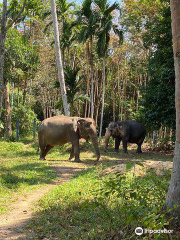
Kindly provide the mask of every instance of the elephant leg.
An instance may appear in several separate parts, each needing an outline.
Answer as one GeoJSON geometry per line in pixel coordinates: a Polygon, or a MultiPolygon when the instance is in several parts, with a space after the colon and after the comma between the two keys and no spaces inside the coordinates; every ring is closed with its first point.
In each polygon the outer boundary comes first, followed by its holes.
{"type": "Polygon", "coordinates": [[[77,162],[81,162],[80,157],[80,150],[79,143],[79,139],[77,140],[73,143],[74,149],[74,154],[75,158],[74,161],[77,162]]]}
{"type": "Polygon", "coordinates": [[[137,143],[138,147],[136,152],[138,153],[142,153],[141,146],[143,144],[138,144],[137,143]]]}
{"type": "Polygon", "coordinates": [[[124,139],[122,139],[123,145],[123,149],[124,153],[127,153],[127,141],[124,137],[124,139]]]}
{"type": "Polygon", "coordinates": [[[122,141],[118,138],[115,138],[115,151],[118,152],[119,152],[120,141],[122,141]]]}
{"type": "Polygon", "coordinates": [[[45,157],[51,148],[52,149],[54,146],[47,145],[45,149],[45,157]]]}
{"type": "Polygon", "coordinates": [[[45,146],[40,146],[41,151],[40,154],[40,158],[41,160],[45,160],[45,155],[46,157],[45,150],[45,146]]]}
{"type": "Polygon", "coordinates": [[[75,155],[74,154],[74,147],[72,143],[72,146],[70,154],[69,160],[73,159],[75,155]]]}
{"type": "Polygon", "coordinates": [[[137,146],[138,144],[137,153],[142,153],[141,146],[143,142],[145,137],[143,137],[138,141],[137,146]]]}
{"type": "Polygon", "coordinates": [[[38,135],[39,139],[39,147],[41,151],[40,152],[40,159],[45,160],[45,154],[46,156],[45,152],[46,144],[44,141],[44,137],[41,133],[41,135],[38,135]]]}

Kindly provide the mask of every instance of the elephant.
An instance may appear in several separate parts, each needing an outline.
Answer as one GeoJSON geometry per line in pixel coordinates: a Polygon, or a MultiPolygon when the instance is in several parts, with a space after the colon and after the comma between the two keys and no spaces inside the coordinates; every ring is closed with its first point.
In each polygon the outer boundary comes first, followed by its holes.
{"type": "Polygon", "coordinates": [[[97,157],[97,162],[100,158],[100,153],[98,145],[98,141],[96,127],[94,119],[90,118],[71,117],[67,116],[55,116],[46,119],[42,121],[41,125],[39,127],[38,132],[39,146],[41,150],[40,157],[40,159],[45,159],[46,156],[49,150],[56,146],[63,145],[66,143],[70,142],[72,143],[72,147],[69,159],[70,160],[75,157],[74,161],[76,162],[80,162],[80,156],[79,139],[83,138],[87,141],[90,137],[91,138],[97,157]]]}
{"type": "Polygon", "coordinates": [[[138,145],[137,152],[138,153],[142,153],[141,146],[145,138],[146,131],[143,125],[133,120],[125,120],[127,121],[123,121],[111,122],[106,129],[105,140],[105,151],[107,150],[109,139],[112,136],[115,140],[115,151],[119,152],[119,148],[121,140],[122,140],[123,145],[123,149],[126,154],[127,152],[127,143],[135,143],[138,145]]]}

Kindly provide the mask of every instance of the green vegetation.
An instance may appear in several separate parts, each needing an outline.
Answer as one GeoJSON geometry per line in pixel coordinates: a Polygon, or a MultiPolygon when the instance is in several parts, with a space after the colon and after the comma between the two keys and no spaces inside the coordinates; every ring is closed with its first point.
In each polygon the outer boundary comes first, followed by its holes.
{"type": "MultiPolygon", "coordinates": [[[[61,31],[60,37],[62,57],[68,101],[70,105],[71,115],[91,117],[92,107],[94,111],[93,117],[99,130],[101,126],[101,114],[103,119],[102,135],[111,120],[119,120],[136,119],[145,125],[148,133],[152,135],[153,130],[158,130],[166,137],[171,135],[170,140],[173,141],[172,137],[175,126],[175,115],[174,98],[175,78],[173,62],[172,40],[170,6],[168,1],[164,0],[150,1],[146,0],[136,1],[123,0],[121,5],[105,0],[84,0],[81,5],[63,0],[57,0],[57,16],[61,31]]],[[[60,86],[57,82],[57,72],[54,49],[54,38],[50,2],[43,2],[39,1],[27,1],[22,17],[18,19],[17,28],[13,27],[7,33],[5,44],[4,82],[7,93],[2,104],[1,132],[7,140],[15,140],[17,118],[20,122],[20,136],[28,136],[32,130],[32,123],[33,119],[40,121],[46,118],[63,113],[63,106],[60,91],[60,86]]],[[[7,13],[9,18],[14,18],[23,2],[11,0],[7,13]]]]}
{"type": "MultiPolygon", "coordinates": [[[[82,239],[86,240],[91,239],[99,239],[103,240],[110,239],[139,239],[134,232],[137,225],[147,229],[162,229],[169,224],[162,209],[169,182],[170,176],[169,170],[158,175],[153,171],[147,171],[141,176],[136,176],[133,172],[128,172],[124,175],[116,174],[108,174],[104,176],[104,168],[100,164],[97,168],[93,168],[89,170],[84,171],[69,182],[57,187],[47,194],[45,198],[40,201],[36,214],[39,218],[32,220],[31,226],[27,228],[37,232],[33,239],[38,239],[42,237],[49,239],[59,239],[63,240],[68,239],[77,240],[82,239]]],[[[152,234],[151,236],[144,235],[141,239],[168,239],[167,235],[152,234]]]]}
{"type": "MultiPolygon", "coordinates": [[[[0,214],[8,210],[9,210],[10,203],[18,199],[19,196],[23,196],[31,190],[49,183],[53,179],[57,177],[51,166],[46,163],[48,162],[38,160],[38,156],[36,152],[37,146],[25,145],[22,143],[12,143],[2,142],[0,145],[1,158],[0,159],[0,214]]],[[[51,156],[53,157],[54,152],[51,156]]]]}

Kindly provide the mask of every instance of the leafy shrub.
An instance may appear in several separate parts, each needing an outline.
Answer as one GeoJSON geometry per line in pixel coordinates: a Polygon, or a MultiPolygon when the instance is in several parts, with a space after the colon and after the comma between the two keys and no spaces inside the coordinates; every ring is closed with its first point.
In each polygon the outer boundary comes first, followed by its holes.
{"type": "Polygon", "coordinates": [[[12,115],[12,129],[16,131],[17,119],[19,120],[19,130],[21,135],[27,135],[31,133],[32,133],[33,129],[33,122],[35,118],[37,123],[39,121],[36,119],[36,115],[32,109],[27,107],[28,106],[19,105],[21,106],[15,107],[13,108],[12,115]]]}
{"type": "MultiPolygon", "coordinates": [[[[139,226],[148,229],[162,229],[169,224],[162,209],[164,204],[165,197],[169,183],[170,176],[170,172],[165,172],[161,175],[157,175],[154,171],[148,171],[146,175],[138,177],[131,172],[121,175],[117,173],[104,176],[103,166],[99,164],[98,168],[84,171],[70,181],[53,189],[45,198],[41,200],[37,213],[38,218],[33,219],[30,227],[35,233],[38,240],[42,236],[51,239],[74,240],[85,239],[83,240],[96,239],[102,240],[111,239],[117,240],[120,239],[126,240],[133,239],[140,239],[135,234],[135,228],[139,226]]],[[[164,234],[147,234],[141,236],[141,239],[164,239],[168,239],[168,236],[164,234]]]]}
{"type": "MultiPolygon", "coordinates": [[[[157,175],[153,170],[149,170],[144,176],[139,177],[135,176],[131,171],[123,175],[119,173],[111,174],[104,177],[100,177],[96,184],[98,189],[93,192],[94,197],[94,201],[97,206],[102,208],[104,213],[106,217],[111,219],[111,227],[116,236],[125,239],[136,239],[138,236],[135,235],[134,231],[136,227],[141,227],[144,229],[162,229],[166,228],[169,224],[163,210],[163,207],[165,203],[165,198],[167,190],[169,183],[170,174],[168,171],[163,173],[162,175],[157,175]],[[118,213],[122,217],[117,218],[118,213]],[[121,231],[119,231],[119,226],[121,226],[121,231]]],[[[151,239],[166,239],[162,234],[154,234],[151,239]]],[[[147,239],[146,236],[142,239],[147,239]]]]}

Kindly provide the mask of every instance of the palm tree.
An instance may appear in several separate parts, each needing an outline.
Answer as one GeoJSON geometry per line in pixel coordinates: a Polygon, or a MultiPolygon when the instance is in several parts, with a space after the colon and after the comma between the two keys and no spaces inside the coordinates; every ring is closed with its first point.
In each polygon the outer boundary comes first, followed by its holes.
{"type": "Polygon", "coordinates": [[[99,26],[97,30],[97,35],[98,39],[97,44],[97,51],[98,55],[102,60],[103,71],[102,72],[103,86],[102,95],[102,99],[101,118],[100,125],[99,138],[101,138],[102,130],[103,116],[104,110],[104,106],[105,86],[105,82],[106,76],[105,69],[107,53],[110,39],[110,33],[113,29],[116,34],[118,34],[121,39],[122,39],[122,31],[118,30],[117,26],[113,24],[113,18],[112,13],[115,9],[119,9],[119,5],[116,3],[110,5],[107,0],[93,0],[96,5],[96,9],[98,16],[98,20],[99,26]]]}
{"type": "Polygon", "coordinates": [[[58,74],[60,85],[61,93],[63,104],[65,115],[69,116],[70,114],[69,109],[69,105],[67,99],[66,89],[64,77],[64,74],[62,61],[60,48],[59,35],[58,23],[57,19],[56,8],[55,0],[51,0],[51,8],[53,20],[54,34],[55,41],[56,53],[56,58],[58,70],[58,74]]]}
{"type": "Polygon", "coordinates": [[[97,29],[97,22],[98,18],[97,13],[92,7],[93,0],[84,0],[83,5],[82,3],[82,8],[79,13],[78,16],[77,22],[81,27],[80,35],[79,36],[79,40],[83,42],[86,42],[88,46],[87,49],[89,49],[89,58],[90,73],[91,91],[91,114],[90,114],[93,119],[94,111],[94,99],[93,101],[94,93],[94,86],[93,67],[93,38],[97,29]]]}

